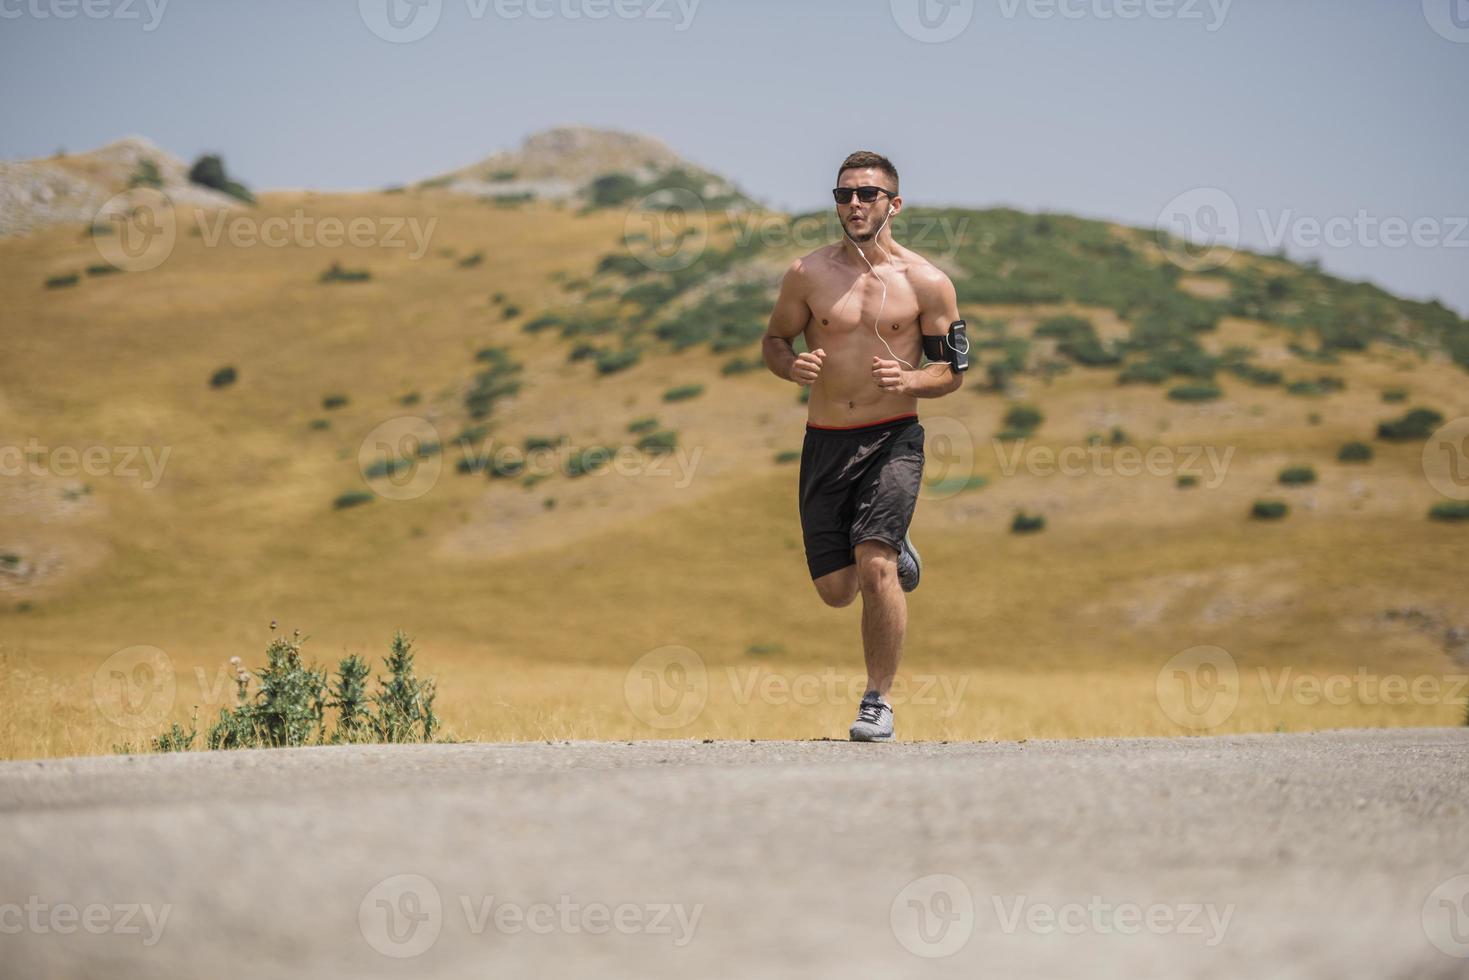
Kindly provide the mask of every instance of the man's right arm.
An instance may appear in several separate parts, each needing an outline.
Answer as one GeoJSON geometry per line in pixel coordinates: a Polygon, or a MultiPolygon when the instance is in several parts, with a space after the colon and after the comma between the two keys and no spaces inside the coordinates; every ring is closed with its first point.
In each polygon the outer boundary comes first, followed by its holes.
{"type": "Polygon", "coordinates": [[[791,341],[805,330],[810,318],[810,312],[806,300],[802,260],[798,259],[786,270],[762,345],[764,362],[771,372],[784,380],[807,384],[816,377],[811,365],[801,364],[806,360],[818,360],[825,352],[815,352],[796,356],[791,341]],[[798,364],[802,367],[798,374],[792,374],[798,364]]]}

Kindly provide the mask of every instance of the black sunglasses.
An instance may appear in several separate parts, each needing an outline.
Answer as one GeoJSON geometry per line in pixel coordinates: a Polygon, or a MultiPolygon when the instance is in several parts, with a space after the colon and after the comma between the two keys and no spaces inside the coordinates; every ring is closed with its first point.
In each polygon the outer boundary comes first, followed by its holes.
{"type": "Polygon", "coordinates": [[[832,193],[837,204],[844,205],[851,203],[854,194],[862,203],[871,203],[877,200],[879,194],[885,194],[891,197],[895,196],[892,192],[878,186],[866,185],[854,188],[846,187],[835,188],[832,193]]]}

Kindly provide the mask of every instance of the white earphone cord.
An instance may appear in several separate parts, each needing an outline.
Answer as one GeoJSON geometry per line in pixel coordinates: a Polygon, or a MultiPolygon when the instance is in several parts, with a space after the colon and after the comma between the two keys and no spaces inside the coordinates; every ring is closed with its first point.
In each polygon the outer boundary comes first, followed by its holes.
{"type": "MultiPolygon", "coordinates": [[[[912,370],[917,370],[913,365],[897,356],[881,333],[879,327],[885,307],[888,288],[884,278],[876,272],[875,268],[867,257],[861,245],[847,233],[847,236],[858,249],[860,255],[868,265],[870,272],[879,279],[883,289],[883,295],[878,315],[874,322],[874,332],[883,343],[892,357],[912,370]]],[[[873,239],[873,243],[890,263],[892,258],[880,244],[879,240],[881,233],[892,213],[891,206],[873,239]]]]}

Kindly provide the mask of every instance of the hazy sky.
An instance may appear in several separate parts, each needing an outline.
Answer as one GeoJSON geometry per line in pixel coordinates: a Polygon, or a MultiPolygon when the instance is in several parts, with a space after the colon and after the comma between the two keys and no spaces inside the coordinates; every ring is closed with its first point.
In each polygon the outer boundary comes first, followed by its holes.
{"type": "Polygon", "coordinates": [[[0,111],[0,158],[89,149],[125,134],[142,134],[186,159],[212,149],[251,187],[355,188],[401,183],[472,162],[548,125],[579,123],[647,132],[775,206],[803,210],[829,206],[835,164],[853,148],[877,149],[895,159],[910,204],[1013,205],[1151,225],[1180,211],[1207,222],[1199,203],[1237,208],[1235,230],[1249,247],[1319,257],[1328,271],[1469,309],[1469,0],[474,0],[165,0],[0,0],[0,79],[9,95],[0,111]]]}

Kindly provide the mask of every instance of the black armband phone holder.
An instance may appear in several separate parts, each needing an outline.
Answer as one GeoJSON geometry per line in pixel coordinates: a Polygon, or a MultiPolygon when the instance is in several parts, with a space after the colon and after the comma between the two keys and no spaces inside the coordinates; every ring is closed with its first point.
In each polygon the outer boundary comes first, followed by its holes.
{"type": "Polygon", "coordinates": [[[927,335],[922,336],[924,354],[932,362],[947,362],[955,373],[962,373],[969,368],[968,352],[969,348],[965,321],[961,319],[952,323],[946,337],[927,335]]]}

